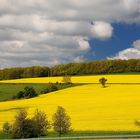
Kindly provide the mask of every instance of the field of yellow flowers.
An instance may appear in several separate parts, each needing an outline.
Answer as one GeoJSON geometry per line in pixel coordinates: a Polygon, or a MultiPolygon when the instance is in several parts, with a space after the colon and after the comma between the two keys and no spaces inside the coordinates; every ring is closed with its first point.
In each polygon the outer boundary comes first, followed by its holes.
{"type": "MultiPolygon", "coordinates": [[[[140,130],[140,128],[136,127],[134,123],[136,120],[140,120],[140,84],[107,84],[107,88],[102,88],[100,84],[91,84],[98,81],[100,76],[81,76],[77,77],[72,77],[72,81],[76,83],[91,83],[84,85],[80,85],[76,87],[73,87],[58,91],[47,94],[41,95],[35,98],[13,101],[0,102],[0,129],[5,121],[12,122],[16,113],[18,109],[26,108],[31,116],[36,108],[41,109],[39,110],[45,111],[48,116],[49,120],[51,120],[52,115],[56,110],[57,106],[62,106],[66,109],[67,113],[71,116],[72,126],[74,130],[133,130],[140,130]]],[[[118,77],[114,75],[110,76],[103,76],[108,79],[108,82],[113,83],[140,83],[140,75],[118,75],[118,77]]],[[[30,83],[50,82],[54,82],[62,80],[60,76],[59,78],[43,78],[27,79],[15,80],[11,82],[25,83],[29,82],[30,83]]],[[[12,81],[4,81],[9,83],[12,81]]]]}
{"type": "MultiPolygon", "coordinates": [[[[108,83],[140,83],[140,75],[136,75],[138,74],[134,75],[106,75],[90,76],[75,76],[71,77],[72,82],[75,83],[98,83],[99,79],[103,77],[107,78],[108,79],[108,83]]],[[[47,83],[51,82],[53,83],[58,82],[62,82],[62,77],[47,77],[43,78],[27,78],[14,80],[10,80],[0,81],[0,83],[47,83]]]]}

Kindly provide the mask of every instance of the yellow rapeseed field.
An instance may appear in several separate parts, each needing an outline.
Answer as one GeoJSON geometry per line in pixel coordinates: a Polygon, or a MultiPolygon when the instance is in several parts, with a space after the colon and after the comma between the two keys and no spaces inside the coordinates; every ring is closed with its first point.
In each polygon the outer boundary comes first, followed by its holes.
{"type": "MultiPolygon", "coordinates": [[[[103,77],[107,78],[109,83],[140,83],[140,75],[101,75],[97,76],[74,76],[71,78],[73,83],[98,83],[99,79],[102,77],[103,77]]],[[[45,78],[27,78],[15,80],[10,80],[0,81],[0,83],[45,83],[54,82],[52,83],[57,82],[62,82],[62,77],[49,77],[45,78]]]]}
{"type": "MultiPolygon", "coordinates": [[[[140,120],[140,84],[107,84],[107,88],[103,88],[98,84],[88,84],[86,85],[82,85],[75,87],[69,88],[51,93],[47,94],[41,95],[35,98],[14,101],[0,102],[0,127],[2,127],[2,124],[6,121],[12,122],[15,114],[19,108],[24,108],[28,109],[31,117],[36,108],[46,112],[50,120],[52,115],[55,111],[58,106],[63,106],[71,117],[72,122],[72,126],[74,130],[140,130],[140,129],[134,125],[135,120],[140,120]]],[[[131,82],[136,83],[140,82],[140,75],[123,75],[125,76],[120,75],[115,77],[115,74],[112,78],[108,75],[109,76],[105,76],[110,82],[131,83],[131,82]]],[[[98,82],[99,77],[95,76],[88,76],[84,77],[73,77],[72,80],[77,83],[90,83],[98,82]]],[[[18,82],[27,82],[31,83],[42,82],[48,82],[48,81],[52,82],[61,80],[63,78],[38,78],[26,80],[27,79],[14,80],[18,82]]]]}

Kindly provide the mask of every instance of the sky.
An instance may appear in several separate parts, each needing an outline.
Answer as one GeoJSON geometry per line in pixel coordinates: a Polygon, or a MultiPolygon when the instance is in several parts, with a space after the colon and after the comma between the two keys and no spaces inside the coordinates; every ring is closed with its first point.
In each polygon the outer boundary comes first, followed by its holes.
{"type": "Polygon", "coordinates": [[[38,65],[48,66],[57,65],[57,64],[74,62],[91,61],[107,59],[140,59],[140,0],[0,0],[0,68],[9,67],[24,67],[38,65]]]}

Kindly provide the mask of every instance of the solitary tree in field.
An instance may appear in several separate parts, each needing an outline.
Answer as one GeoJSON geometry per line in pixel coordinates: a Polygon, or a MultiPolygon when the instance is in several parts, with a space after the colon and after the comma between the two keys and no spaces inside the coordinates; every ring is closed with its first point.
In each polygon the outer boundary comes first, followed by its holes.
{"type": "Polygon", "coordinates": [[[71,78],[70,76],[66,75],[65,75],[62,80],[62,82],[69,84],[72,83],[71,78]]]}
{"type": "Polygon", "coordinates": [[[67,114],[64,108],[60,106],[58,106],[57,110],[53,117],[53,127],[56,132],[58,132],[60,138],[61,136],[61,135],[66,133],[70,131],[71,129],[71,125],[70,118],[67,114]]]}
{"type": "Polygon", "coordinates": [[[107,87],[105,85],[107,81],[107,79],[103,77],[104,78],[100,78],[99,81],[103,87],[103,88],[107,87]]]}

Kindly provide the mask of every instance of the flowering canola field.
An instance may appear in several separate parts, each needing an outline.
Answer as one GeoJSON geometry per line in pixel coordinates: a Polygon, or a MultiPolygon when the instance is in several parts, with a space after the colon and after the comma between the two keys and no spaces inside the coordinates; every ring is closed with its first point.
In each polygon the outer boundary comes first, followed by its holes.
{"type": "MultiPolygon", "coordinates": [[[[36,108],[41,109],[39,110],[45,111],[51,121],[52,114],[56,111],[57,106],[62,106],[66,109],[68,114],[71,116],[72,126],[74,130],[139,130],[139,128],[134,125],[135,120],[140,120],[140,84],[108,84],[106,88],[102,88],[100,84],[85,84],[87,85],[82,85],[61,90],[47,94],[41,95],[35,98],[14,101],[0,102],[0,128],[2,128],[3,123],[6,121],[12,122],[16,113],[18,109],[26,108],[31,116],[36,108]]],[[[139,75],[127,76],[129,75],[123,77],[121,74],[118,78],[119,79],[115,79],[115,74],[114,77],[104,76],[111,82],[116,82],[116,81],[121,83],[125,82],[132,83],[139,83],[140,77],[139,75]]],[[[94,79],[96,82],[99,77],[87,76],[88,80],[83,77],[76,77],[72,78],[75,82],[84,83],[88,82],[94,83],[94,79]]],[[[42,82],[45,78],[41,79],[41,78],[35,78],[34,80],[29,78],[29,82],[34,82],[40,79],[38,82],[42,82]]],[[[25,80],[14,80],[20,82],[28,82],[25,80]]],[[[51,79],[53,80],[53,78],[49,78],[51,79]]]]}
{"type": "MultiPolygon", "coordinates": [[[[75,83],[98,83],[99,79],[103,77],[107,78],[108,79],[108,83],[140,83],[140,75],[99,75],[97,76],[75,76],[71,77],[72,82],[75,83]]],[[[51,82],[53,83],[58,82],[62,82],[62,77],[47,77],[43,78],[27,78],[14,80],[10,80],[0,81],[0,83],[47,83],[51,82]]]]}

